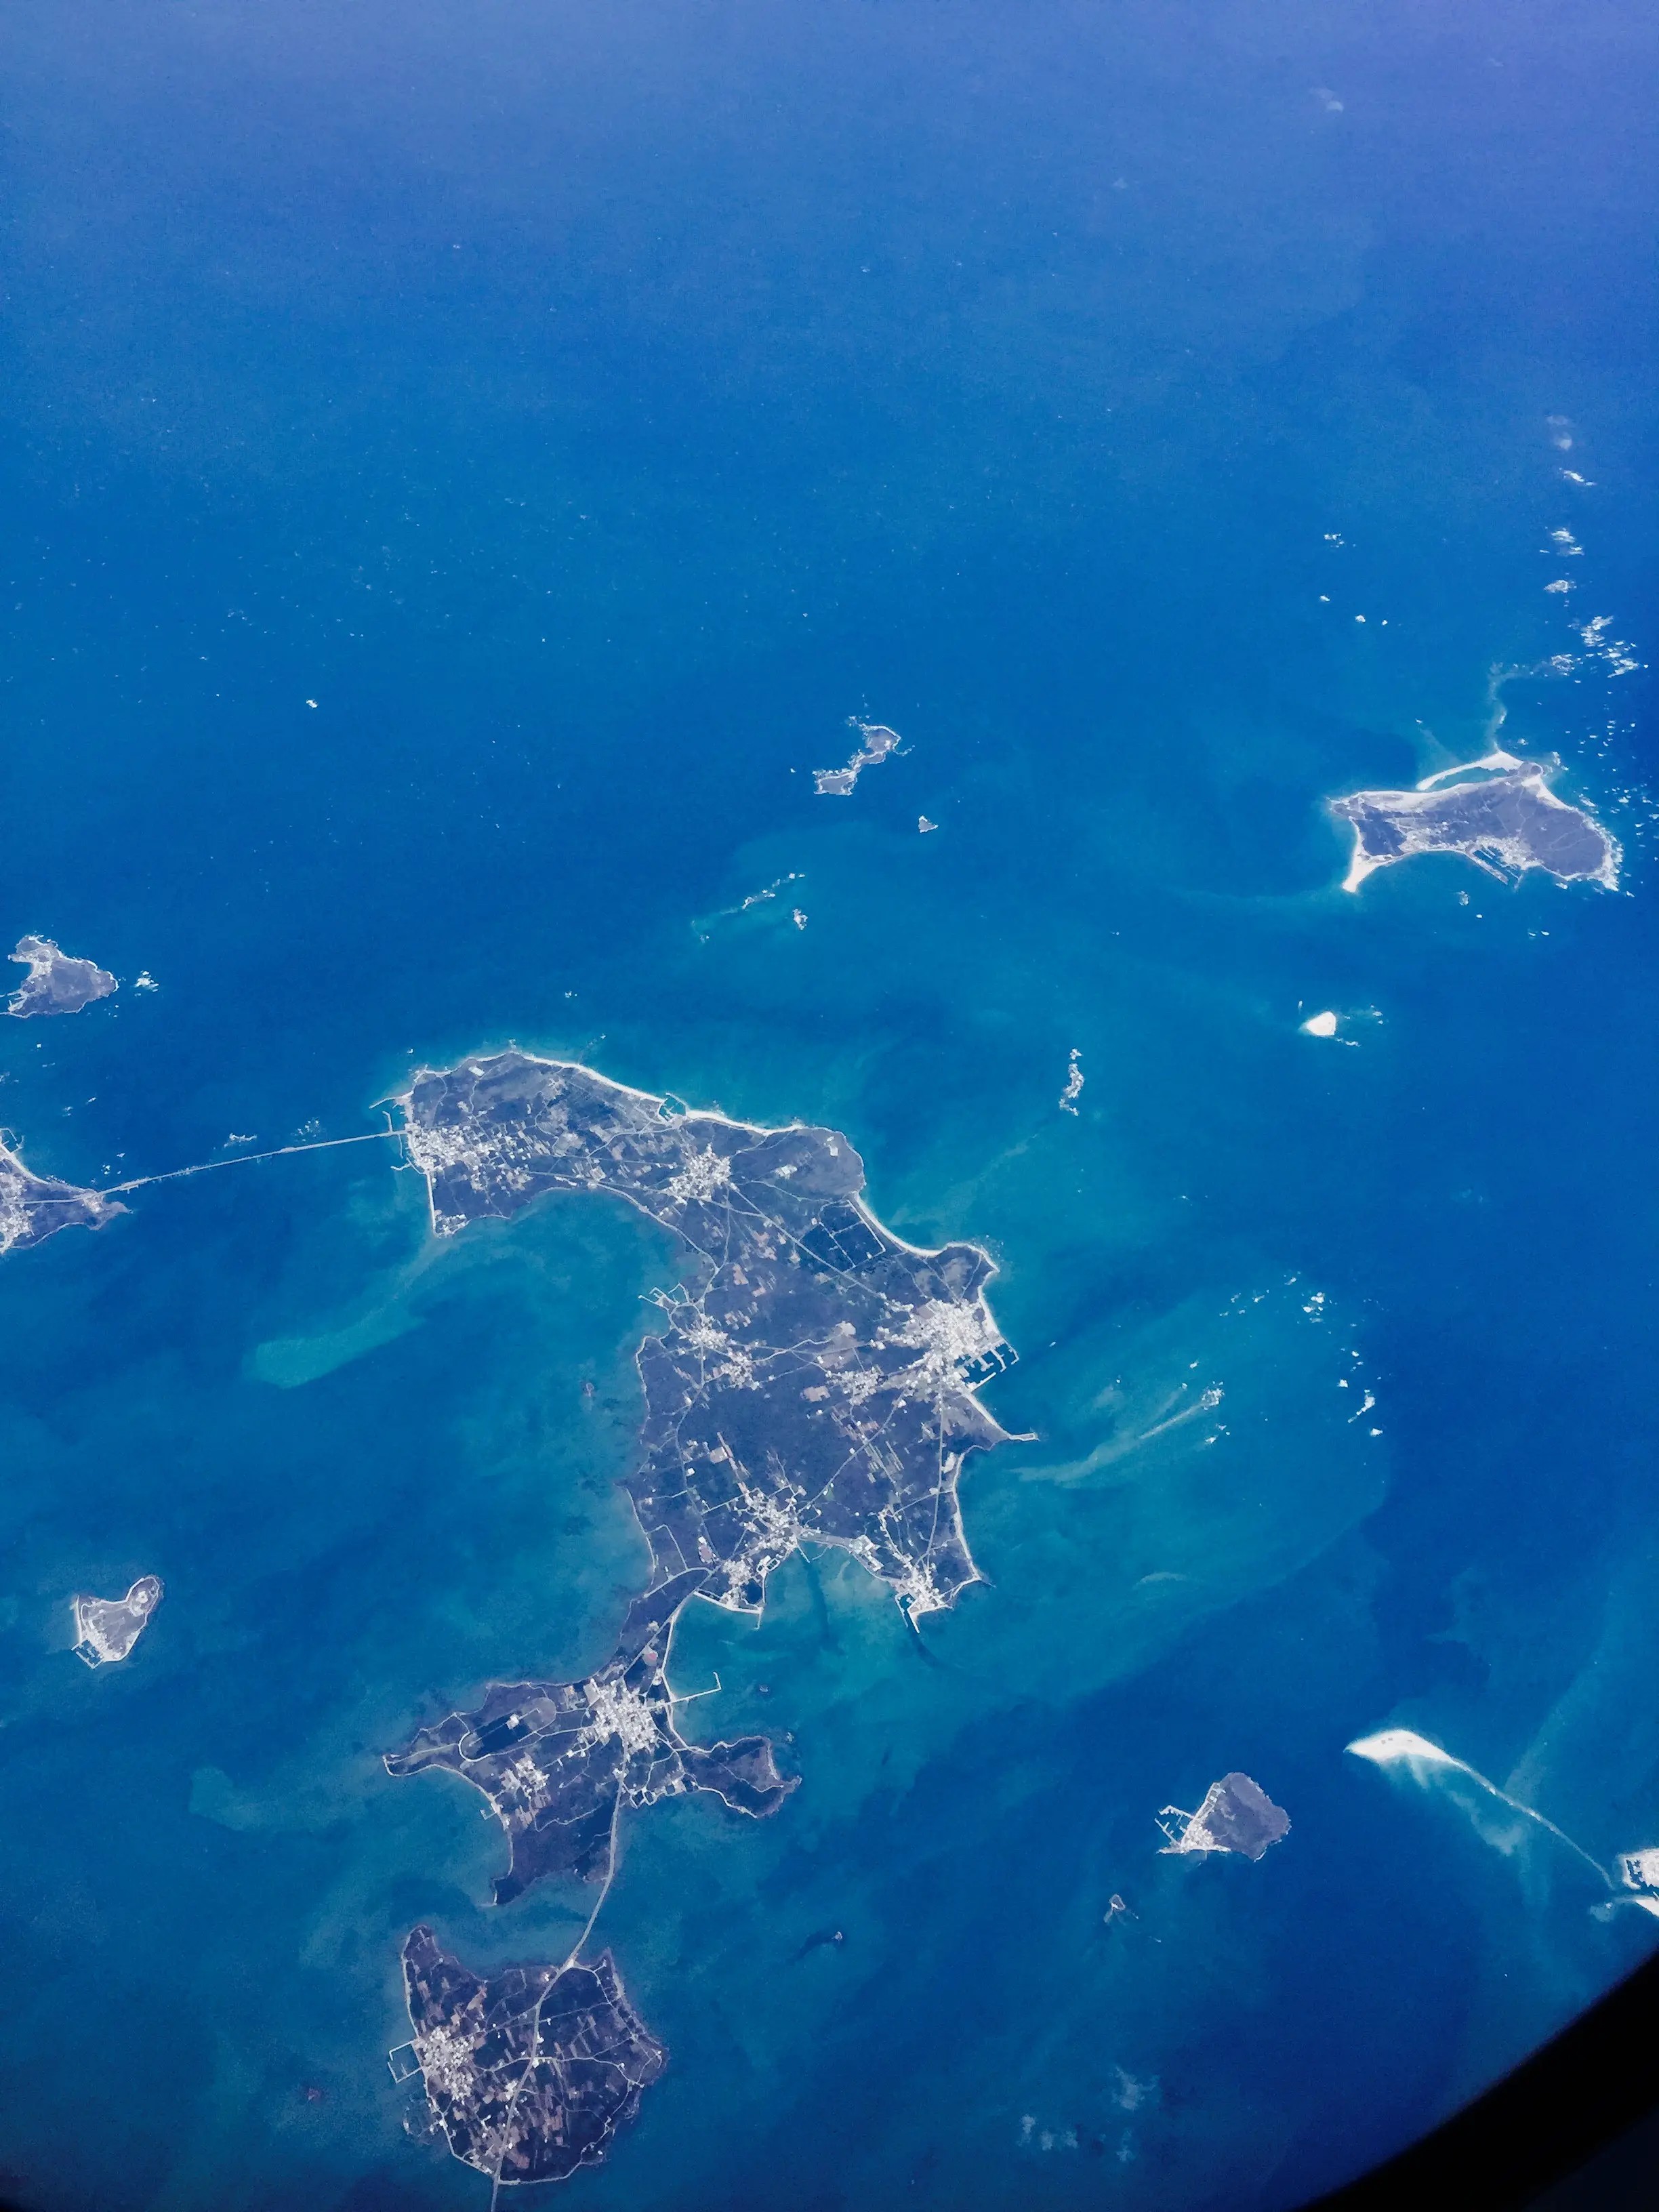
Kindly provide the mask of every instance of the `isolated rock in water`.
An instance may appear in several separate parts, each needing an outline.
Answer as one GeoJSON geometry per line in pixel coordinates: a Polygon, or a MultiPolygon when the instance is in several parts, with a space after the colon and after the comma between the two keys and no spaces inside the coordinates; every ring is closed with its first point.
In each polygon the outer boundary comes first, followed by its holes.
{"type": "Polygon", "coordinates": [[[25,934],[9,957],[30,970],[24,982],[9,1000],[6,1012],[17,1018],[76,1012],[90,1003],[112,994],[118,988],[115,976],[91,961],[68,957],[51,940],[25,934]]]}
{"type": "Polygon", "coordinates": [[[121,1600],[108,1601],[78,1593],[72,1601],[78,1640],[74,1647],[76,1654],[92,1668],[127,1658],[163,1595],[163,1584],[155,1576],[145,1576],[135,1582],[121,1600]]]}
{"type": "Polygon", "coordinates": [[[1164,1807],[1157,1820],[1167,1839],[1167,1853],[1232,1852],[1259,1862],[1269,1846],[1281,1840],[1290,1831],[1289,1816],[1272,1801],[1249,1776],[1233,1771],[1212,1784],[1197,1812],[1189,1814],[1173,1807],[1164,1807]]]}

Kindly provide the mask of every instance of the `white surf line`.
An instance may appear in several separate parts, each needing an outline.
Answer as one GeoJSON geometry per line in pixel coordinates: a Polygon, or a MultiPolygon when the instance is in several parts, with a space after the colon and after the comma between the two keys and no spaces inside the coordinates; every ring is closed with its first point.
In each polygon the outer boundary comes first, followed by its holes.
{"type": "Polygon", "coordinates": [[[1625,1900],[1607,1869],[1549,1818],[1505,1792],[1464,1761],[1414,1732],[1405,1729],[1388,1729],[1347,1744],[1345,1750],[1387,1771],[1403,1766],[1419,1788],[1427,1788],[1427,1775],[1455,1772],[1466,1778],[1492,1800],[1549,1833],[1593,1871],[1619,1902],[1625,1900]]]}
{"type": "Polygon", "coordinates": [[[1181,1411],[1159,1420],[1133,1440],[1136,1446],[1153,1440],[1177,1426],[1212,1410],[1223,1401],[1224,1394],[1222,1386],[1212,1384],[1206,1387],[1196,1400],[1181,1411]]]}
{"type": "Polygon", "coordinates": [[[402,1137],[402,1130],[389,1128],[358,1136],[291,1145],[256,1154],[240,1154],[177,1170],[137,1178],[105,1188],[99,1195],[116,1195],[161,1182],[188,1177],[207,1171],[317,1150],[402,1137]]]}

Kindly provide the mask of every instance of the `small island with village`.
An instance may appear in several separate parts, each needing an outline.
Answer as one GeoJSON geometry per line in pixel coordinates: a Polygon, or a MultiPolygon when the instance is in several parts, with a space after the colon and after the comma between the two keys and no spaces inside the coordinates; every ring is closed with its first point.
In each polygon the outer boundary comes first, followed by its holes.
{"type": "Polygon", "coordinates": [[[1462,855],[1503,883],[1513,883],[1530,870],[1542,871],[1563,884],[1583,880],[1609,890],[1617,888],[1621,848],[1587,808],[1570,805],[1550,788],[1559,763],[1542,765],[1496,749],[1475,761],[1436,773],[1409,790],[1364,790],[1327,801],[1329,812],[1353,830],[1353,852],[1341,889],[1355,893],[1374,872],[1421,854],[1443,853],[1462,855]]]}
{"type": "Polygon", "coordinates": [[[23,936],[9,958],[28,970],[21,986],[10,996],[5,1012],[18,1018],[72,1013],[118,991],[117,977],[90,960],[66,956],[52,940],[33,935],[23,936]]]}
{"type": "Polygon", "coordinates": [[[404,1750],[384,1757],[389,1773],[405,1777],[437,1766],[455,1772],[483,1793],[510,1840],[510,1871],[495,1882],[495,1902],[504,1905],[546,1874],[601,1881],[610,1874],[620,1811],[695,1790],[711,1790],[732,1809],[758,1817],[774,1812],[795,1783],[779,1775],[768,1739],[756,1735],[706,1748],[686,1742],[678,1732],[665,1672],[669,1641],[678,1610],[707,1581],[707,1571],[695,1568],[651,1591],[631,1607],[616,1654],[599,1673],[579,1682],[532,1682],[492,1686],[477,1711],[458,1712],[418,1731],[404,1750]]]}
{"type": "Polygon", "coordinates": [[[1234,1854],[1257,1862],[1290,1832],[1290,1819],[1246,1773],[1233,1771],[1211,1784],[1199,1808],[1190,1813],[1172,1806],[1164,1807],[1156,1819],[1165,1838],[1164,1855],[1234,1854]]]}
{"type": "Polygon", "coordinates": [[[155,1576],[143,1576],[132,1583],[121,1599],[106,1600],[79,1593],[71,1601],[76,1634],[75,1654],[91,1668],[127,1660],[164,1594],[162,1582],[155,1576]]]}

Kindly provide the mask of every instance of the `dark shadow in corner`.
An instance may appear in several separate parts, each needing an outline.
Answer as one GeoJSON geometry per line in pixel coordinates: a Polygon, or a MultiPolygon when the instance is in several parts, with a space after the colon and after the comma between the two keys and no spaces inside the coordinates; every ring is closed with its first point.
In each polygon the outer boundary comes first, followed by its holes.
{"type": "Polygon", "coordinates": [[[1650,2129],[1632,2138],[1624,2162],[1635,2169],[1608,2194],[1595,2186],[1589,2198],[1576,2191],[1572,2177],[1659,2108],[1659,1957],[1650,1960],[1513,2072],[1418,2142],[1353,2182],[1304,2206],[1304,2212],[1415,2212],[1442,2203],[1464,2212],[1578,2212],[1593,2203],[1596,2212],[1634,2212],[1659,2203],[1659,2140],[1650,2129]]]}

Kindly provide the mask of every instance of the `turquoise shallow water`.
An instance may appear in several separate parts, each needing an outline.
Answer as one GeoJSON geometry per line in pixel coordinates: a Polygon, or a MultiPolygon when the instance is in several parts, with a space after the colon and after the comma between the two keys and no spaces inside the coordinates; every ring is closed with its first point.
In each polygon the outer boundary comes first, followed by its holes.
{"type": "MultiPolygon", "coordinates": [[[[832,1557],[781,1573],[759,1627],[697,1613],[675,1644],[700,1725],[789,1731],[803,1786],[762,1826],[693,1799],[635,1822],[601,1929],[672,2064],[583,2199],[647,2207],[1290,2203],[1428,2124],[1644,1954],[1652,1926],[1536,1835],[1483,1836],[1449,1796],[1396,1785],[1342,1747],[1387,1724],[1417,1729],[1557,1822],[1598,1859],[1659,1839],[1652,1675],[1653,1004],[1645,668],[1614,677],[1572,627],[1605,611],[1639,663],[1652,630],[1651,30],[1623,9],[1413,12],[920,6],[773,9],[33,10],[8,27],[6,878],[0,918],[115,969],[116,1001],[0,1036],[1,1115],[39,1169],[100,1182],[212,1158],[229,1135],[360,1134],[412,1065],[514,1040],[738,1115],[844,1129],[896,1232],[985,1243],[1017,1367],[988,1396],[1018,1443],[969,1467],[963,1513],[985,1580],[918,1644],[876,1587],[832,1557]],[[1485,746],[1493,672],[1573,652],[1571,671],[1504,686],[1505,743],[1563,758],[1627,847],[1616,897],[1419,860],[1346,897],[1325,794],[1415,778],[1485,746]],[[1291,1812],[1291,1836],[1259,1865],[1160,1859],[1153,1814],[1238,1766],[1291,1812]],[[906,740],[846,801],[811,796],[861,714],[906,740]]],[[[446,1778],[392,1783],[379,1752],[493,1676],[580,1673],[605,1654],[647,1558],[619,1491],[640,1404],[630,1355],[674,1254],[622,1211],[562,1200],[434,1249],[419,1184],[369,1145],[151,1187],[102,1235],[66,1235],[0,1267],[2,2167],[41,2211],[481,2204],[479,2179],[403,2136],[398,1943],[422,1917],[472,1964],[553,1955],[586,1902],[540,1891],[494,1912],[500,1838],[446,1778]],[[168,1594],[131,1662],[90,1674],[69,1656],[68,1596],[145,1571],[168,1594]]]]}

